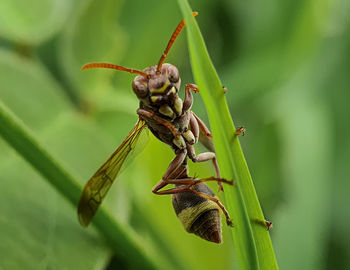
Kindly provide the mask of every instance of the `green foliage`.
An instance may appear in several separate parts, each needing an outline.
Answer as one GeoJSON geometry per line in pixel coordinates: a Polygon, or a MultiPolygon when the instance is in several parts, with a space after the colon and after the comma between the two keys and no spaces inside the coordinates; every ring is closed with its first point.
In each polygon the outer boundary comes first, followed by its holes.
{"type": "MultiPolygon", "coordinates": [[[[59,165],[55,159],[43,149],[30,133],[14,115],[0,102],[0,133],[3,138],[46,179],[55,188],[75,206],[79,200],[81,190],[73,177],[59,165]]],[[[153,260],[145,254],[150,253],[142,242],[136,238],[132,231],[116,222],[101,208],[94,221],[97,227],[106,238],[117,254],[136,258],[129,262],[133,265],[147,269],[156,269],[157,261],[153,255],[153,260]]],[[[27,226],[28,230],[23,234],[27,236],[30,232],[30,237],[22,242],[23,246],[45,242],[53,226],[57,226],[56,222],[49,219],[42,221],[39,217],[38,222],[30,223],[27,226]],[[48,227],[49,231],[42,235],[40,234],[43,225],[48,227]],[[31,238],[32,234],[44,237],[31,238]],[[50,224],[44,224],[46,220],[50,224]]],[[[22,264],[36,265],[35,260],[26,262],[26,258],[11,258],[11,253],[9,258],[4,259],[4,267],[20,266],[22,264]]],[[[9,207],[4,208],[17,222],[21,220],[24,209],[20,208],[15,212],[11,211],[9,207]],[[16,218],[16,212],[20,218],[16,218]]],[[[64,262],[69,266],[81,267],[80,263],[73,260],[73,256],[69,256],[64,262]]],[[[71,239],[66,239],[67,241],[75,239],[80,248],[84,248],[84,243],[79,234],[71,239]]],[[[57,258],[51,254],[52,257],[48,256],[46,264],[51,265],[57,264],[57,258]]],[[[7,199],[11,200],[11,193],[6,193],[2,199],[5,206],[7,199]]],[[[3,237],[3,245],[10,244],[12,239],[3,237]]],[[[31,203],[37,204],[40,196],[36,196],[31,203]]],[[[79,261],[84,262],[84,254],[78,252],[81,257],[79,261]]],[[[40,244],[37,250],[32,250],[36,256],[40,250],[40,244]]],[[[11,182],[6,183],[9,191],[11,189],[11,182]]],[[[28,220],[24,219],[22,224],[26,224],[28,220]]],[[[71,230],[67,233],[71,238],[71,230]]],[[[64,242],[58,241],[58,244],[64,244],[64,242]]],[[[50,209],[46,210],[50,216],[50,209]]],[[[3,230],[8,229],[5,224],[3,230]]],[[[30,208],[30,203],[25,206],[30,208]]],[[[57,243],[51,243],[54,247],[57,243]]],[[[24,197],[19,200],[23,202],[24,197]]],[[[39,200],[39,205],[41,212],[40,201],[39,200]]],[[[88,264],[93,263],[88,260],[88,264]]],[[[25,183],[22,188],[25,188],[25,183]]],[[[11,234],[6,235],[11,237],[11,234]]]]}
{"type": "Polygon", "coordinates": [[[222,176],[228,179],[235,179],[235,184],[234,188],[227,188],[225,193],[227,201],[226,205],[234,221],[234,227],[232,230],[233,240],[235,245],[238,262],[241,269],[278,269],[270,238],[265,226],[265,222],[245,159],[234,128],[225,98],[225,94],[222,85],[212,64],[199,29],[193,18],[191,9],[186,0],[180,0],[179,3],[183,13],[187,21],[188,37],[189,46],[194,76],[205,102],[212,128],[217,156],[219,164],[222,169],[222,176]]]}
{"type": "Polygon", "coordinates": [[[38,45],[42,42],[50,38],[61,30],[72,8],[72,2],[68,0],[34,0],[29,2],[24,0],[18,0],[10,1],[6,0],[2,2],[0,12],[0,35],[5,38],[14,42],[26,45],[38,45]]]}
{"type": "MultiPolygon", "coordinates": [[[[14,151],[4,140],[0,140],[0,235],[0,269],[80,269],[133,268],[135,260],[157,261],[156,267],[167,269],[169,264],[176,269],[243,269],[260,265],[260,270],[273,268],[260,263],[272,262],[271,257],[261,259],[261,252],[267,243],[267,254],[272,254],[268,239],[270,233],[280,269],[347,269],[350,265],[349,249],[350,235],[347,225],[350,221],[348,168],[350,149],[348,121],[350,42],[349,3],[340,0],[284,1],[191,1],[192,8],[200,13],[196,18],[211,58],[222,82],[219,82],[207,63],[199,62],[204,51],[195,50],[203,45],[190,17],[187,46],[185,32],[180,35],[166,60],[179,68],[183,84],[194,82],[211,87],[196,95],[193,110],[208,123],[201,95],[206,104],[221,167],[225,177],[237,178],[237,187],[225,186],[225,198],[218,194],[233,215],[234,229],[223,226],[223,245],[208,243],[184,231],[172,210],[170,196],[154,196],[150,191],[166,169],[173,156],[172,151],[151,136],[148,145],[123,172],[112,188],[94,225],[86,229],[81,228],[76,218],[76,206],[67,202],[67,194],[75,203],[80,194],[78,190],[120,143],[135,123],[138,103],[130,88],[133,75],[105,70],[80,71],[81,65],[91,61],[105,61],[141,69],[157,62],[173,30],[183,16],[176,1],[141,0],[129,1],[95,0],[76,1],[48,0],[23,1],[1,0],[0,11],[0,73],[1,133],[22,155],[14,151]],[[236,125],[245,127],[248,133],[240,140],[265,217],[273,222],[274,228],[269,232],[249,221],[249,217],[263,218],[249,182],[242,182],[248,175],[244,165],[237,140],[231,137],[233,129],[220,87],[221,83],[229,89],[225,95],[230,113],[236,125]],[[52,167],[46,167],[45,179],[23,159],[32,160],[35,148],[28,148],[26,137],[55,159],[49,159],[74,178],[71,191],[59,193],[66,180],[52,167]],[[11,132],[14,125],[25,131],[23,138],[11,132]],[[56,188],[47,182],[48,174],[55,178],[56,188]],[[118,238],[121,232],[130,245],[118,238]],[[190,59],[194,69],[192,78],[190,59]],[[257,214],[249,212],[252,206],[257,214]],[[242,256],[248,256],[242,264],[242,256]]],[[[214,174],[213,166],[205,164],[191,164],[191,173],[204,177],[214,174]]],[[[43,160],[38,159],[37,166],[45,166],[43,160]]]]}

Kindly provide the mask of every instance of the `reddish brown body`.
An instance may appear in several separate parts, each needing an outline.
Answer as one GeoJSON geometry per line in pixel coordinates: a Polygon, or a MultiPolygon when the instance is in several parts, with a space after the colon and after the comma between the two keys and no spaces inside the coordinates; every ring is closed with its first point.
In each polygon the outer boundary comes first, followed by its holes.
{"type": "Polygon", "coordinates": [[[200,132],[211,139],[211,133],[202,120],[197,117],[195,113],[191,111],[193,100],[192,91],[199,92],[197,86],[193,84],[186,84],[185,89],[185,97],[183,101],[178,95],[180,89],[181,81],[177,68],[173,65],[163,62],[174,41],[186,23],[182,20],[174,32],[158,64],[147,68],[142,71],[111,64],[101,63],[93,63],[85,65],[83,69],[99,67],[116,69],[138,74],[133,81],[132,87],[140,102],[138,111],[139,121],[121,145],[93,176],[86,185],[78,208],[79,218],[82,225],[87,226],[93,217],[106,194],[117,175],[125,159],[134,146],[139,135],[146,125],[158,139],[171,146],[175,153],[175,157],[157,185],[153,188],[152,192],[159,195],[168,194],[173,194],[173,206],[176,213],[186,230],[195,234],[206,240],[217,243],[221,243],[221,233],[220,210],[225,214],[227,225],[233,225],[225,208],[215,196],[213,192],[204,182],[215,181],[219,183],[220,191],[223,183],[233,184],[233,182],[221,178],[215,152],[207,152],[196,155],[193,145],[198,142],[200,132]],[[195,162],[212,161],[216,170],[217,176],[200,179],[189,176],[187,162],[188,158],[195,162]],[[165,190],[161,189],[172,183],[175,187],[165,190]]]}

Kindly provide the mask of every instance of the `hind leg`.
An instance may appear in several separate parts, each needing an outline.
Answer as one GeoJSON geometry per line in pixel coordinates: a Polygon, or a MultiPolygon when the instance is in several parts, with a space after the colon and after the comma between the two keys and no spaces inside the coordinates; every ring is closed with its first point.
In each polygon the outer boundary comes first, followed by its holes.
{"type": "MultiPolygon", "coordinates": [[[[217,162],[216,155],[214,152],[205,152],[197,155],[193,146],[194,145],[187,145],[187,149],[189,158],[194,162],[203,162],[207,161],[212,160],[218,178],[221,178],[221,175],[219,167],[217,162]]],[[[220,182],[218,182],[219,187],[219,191],[222,190],[223,190],[222,183],[220,182]]]]}
{"type": "MultiPolygon", "coordinates": [[[[191,184],[189,185],[182,185],[166,190],[158,191],[160,190],[154,190],[153,192],[158,195],[167,195],[172,194],[189,192],[193,193],[198,196],[212,201],[217,204],[220,209],[221,209],[225,216],[227,225],[232,227],[233,225],[228,212],[224,206],[220,201],[218,198],[208,195],[202,192],[197,191],[194,187],[195,187],[195,184],[191,184]]],[[[178,184],[183,179],[172,179],[175,180],[170,182],[175,182],[178,184]]],[[[184,180],[187,182],[187,179],[184,180]]],[[[194,180],[192,177],[192,181],[194,180]]],[[[167,181],[171,179],[166,180],[167,181]]]]}
{"type": "Polygon", "coordinates": [[[162,177],[162,179],[153,187],[152,191],[153,193],[158,190],[164,187],[169,184],[165,181],[168,178],[176,178],[187,170],[187,162],[185,162],[187,154],[187,149],[182,149],[184,150],[177,150],[176,152],[176,156],[171,162],[167,170],[162,177]]]}

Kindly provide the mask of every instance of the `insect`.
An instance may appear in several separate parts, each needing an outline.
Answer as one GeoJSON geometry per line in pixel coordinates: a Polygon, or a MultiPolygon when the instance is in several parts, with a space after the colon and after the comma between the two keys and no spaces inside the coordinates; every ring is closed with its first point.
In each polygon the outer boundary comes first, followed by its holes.
{"type": "Polygon", "coordinates": [[[134,127],[118,148],[88,181],[83,191],[78,208],[78,215],[81,225],[88,226],[95,214],[119,172],[123,163],[134,147],[141,133],[146,127],[161,141],[169,145],[175,151],[175,157],[158,183],[152,190],[153,193],[161,195],[172,194],[172,203],[176,214],[186,230],[197,235],[206,240],[217,243],[222,242],[220,212],[224,213],[227,225],[232,226],[228,212],[205,182],[212,181],[218,182],[219,190],[223,190],[222,183],[232,184],[234,182],[221,178],[220,172],[215,153],[211,152],[196,154],[194,146],[198,141],[200,133],[211,140],[211,133],[204,123],[191,109],[193,98],[192,92],[199,92],[197,86],[193,84],[186,84],[185,89],[185,97],[183,101],[178,95],[181,81],[178,70],[175,66],[164,61],[175,40],[185,25],[186,21],[182,20],[173,33],[157,65],[151,66],[143,70],[138,70],[107,63],[90,63],[83,66],[82,70],[93,68],[106,68],[124,71],[137,74],[132,83],[133,90],[140,102],[137,112],[139,119],[134,127]],[[212,161],[216,171],[217,176],[200,179],[189,176],[187,159],[197,162],[212,161]],[[172,183],[175,187],[164,190],[163,188],[172,183]]]}

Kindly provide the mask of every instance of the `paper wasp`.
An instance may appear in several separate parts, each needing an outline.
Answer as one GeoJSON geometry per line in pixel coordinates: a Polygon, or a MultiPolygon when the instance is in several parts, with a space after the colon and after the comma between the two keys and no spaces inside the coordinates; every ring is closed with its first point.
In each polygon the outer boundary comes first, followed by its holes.
{"type": "MultiPolygon", "coordinates": [[[[221,178],[219,167],[214,152],[207,152],[196,155],[194,146],[198,141],[200,132],[209,138],[213,137],[204,123],[191,109],[193,101],[192,91],[199,92],[197,86],[193,84],[186,84],[185,89],[185,97],[183,101],[178,95],[181,81],[177,68],[173,64],[163,63],[175,40],[185,25],[186,21],[182,20],[173,33],[164,52],[157,65],[146,68],[143,71],[106,63],[90,63],[83,66],[82,70],[93,68],[106,68],[124,71],[137,74],[132,83],[132,88],[141,103],[137,112],[139,119],[135,126],[122,143],[103,165],[96,172],[85,186],[78,207],[79,222],[84,226],[88,226],[119,172],[123,163],[135,145],[141,133],[146,127],[161,141],[171,146],[175,153],[175,157],[157,185],[151,191],[156,194],[172,194],[172,201],[175,212],[187,231],[195,234],[206,240],[218,243],[222,242],[220,215],[220,210],[225,214],[227,225],[232,226],[229,215],[225,208],[206,184],[207,181],[217,181],[222,191],[222,183],[233,184],[233,182],[221,178]],[[201,179],[189,176],[187,162],[188,158],[195,162],[213,161],[217,176],[201,179]],[[161,189],[172,183],[175,187],[165,190],[161,189]]],[[[197,12],[192,14],[196,16],[197,12]]]]}

